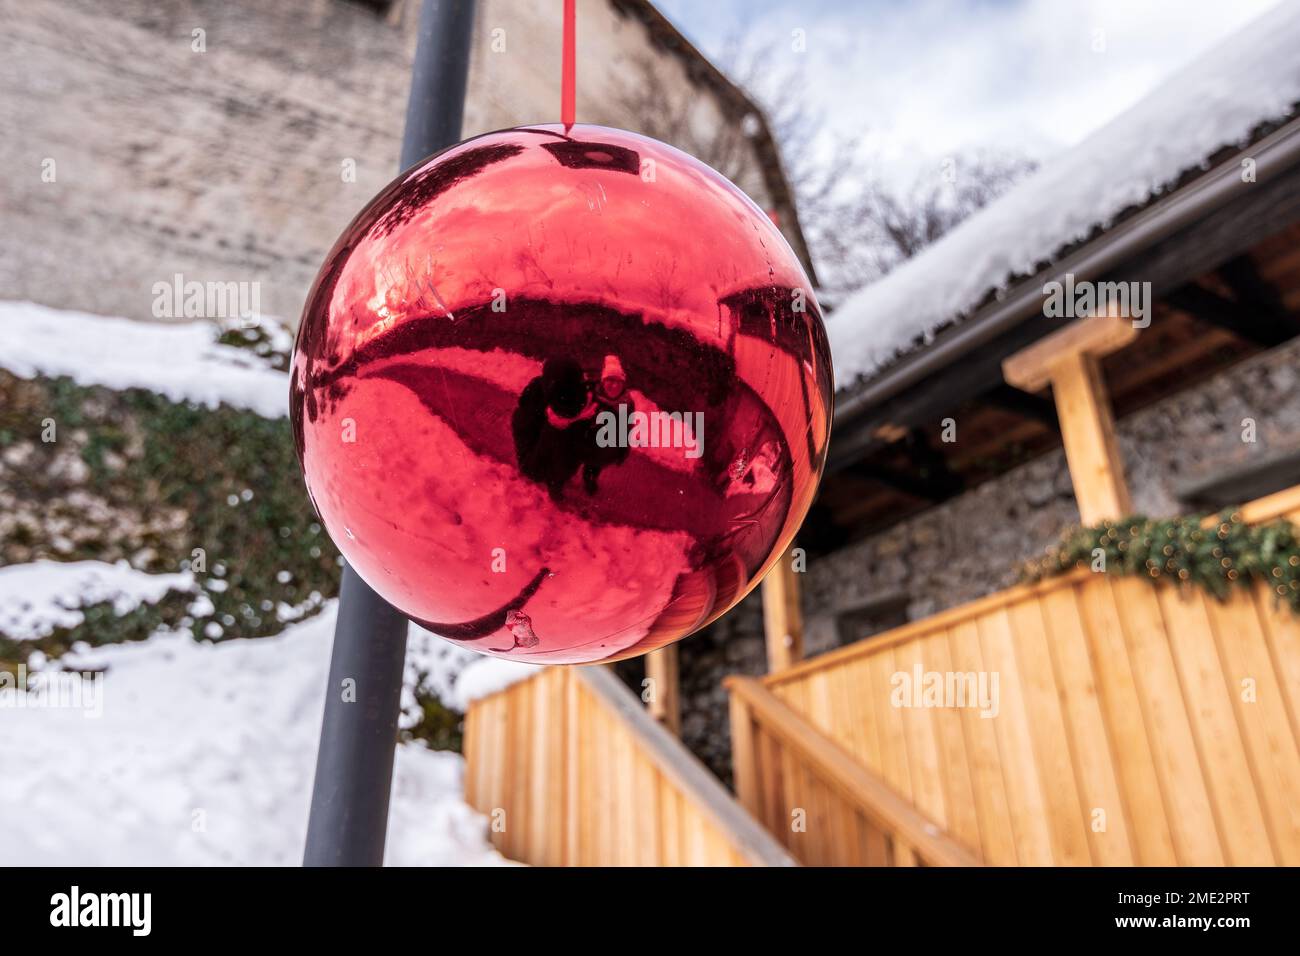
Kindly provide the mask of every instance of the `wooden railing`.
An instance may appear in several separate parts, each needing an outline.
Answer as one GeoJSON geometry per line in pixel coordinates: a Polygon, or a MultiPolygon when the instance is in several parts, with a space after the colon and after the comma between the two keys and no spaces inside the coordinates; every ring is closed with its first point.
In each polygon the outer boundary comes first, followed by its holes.
{"type": "MultiPolygon", "coordinates": [[[[852,771],[834,763],[857,765],[949,838],[990,864],[1136,865],[1300,864],[1300,620],[1264,589],[1240,590],[1224,603],[1192,590],[1083,571],[1006,591],[804,662],[761,682],[790,712],[784,715],[740,680],[730,686],[739,711],[733,741],[740,791],[775,832],[797,807],[813,807],[807,840],[785,843],[802,861],[887,860],[878,836],[863,837],[861,851],[836,847],[848,824],[852,771]],[[941,692],[977,692],[983,677],[987,700],[924,699],[927,681],[941,692]],[[922,696],[894,697],[920,674],[922,696]],[[815,733],[835,742],[836,752],[815,742],[815,733]]],[[[858,794],[853,825],[884,830],[927,862],[927,849],[915,821],[866,811],[866,789],[858,794]]],[[[1243,508],[1247,521],[1300,517],[1300,487],[1243,508]]]]}
{"type": "Polygon", "coordinates": [[[465,721],[466,795],[469,803],[490,818],[493,843],[509,858],[537,865],[794,865],[794,861],[682,744],[647,714],[639,699],[604,667],[552,667],[470,705],[465,721]]]}
{"type": "Polygon", "coordinates": [[[726,682],[731,694],[731,717],[737,793],[743,804],[777,836],[800,862],[809,865],[839,865],[848,866],[979,865],[979,859],[956,843],[822,732],[818,731],[753,678],[732,677],[726,682]]]}

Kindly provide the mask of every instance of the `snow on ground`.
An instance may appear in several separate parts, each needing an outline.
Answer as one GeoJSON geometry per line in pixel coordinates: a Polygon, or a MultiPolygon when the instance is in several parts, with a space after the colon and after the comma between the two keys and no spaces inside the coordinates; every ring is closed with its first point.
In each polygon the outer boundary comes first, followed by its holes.
{"type": "Polygon", "coordinates": [[[931,336],[939,327],[966,314],[991,290],[1003,288],[1010,277],[1034,274],[1038,265],[1066,247],[1087,237],[1097,224],[1109,226],[1124,209],[1143,203],[1227,144],[1243,144],[1261,122],[1287,117],[1300,97],[1300,70],[1296,66],[1296,51],[1300,49],[1300,4],[1288,3],[1270,11],[1174,75],[1139,102],[1029,178],[882,279],[849,297],[827,322],[836,381],[846,388],[859,376],[876,373],[919,336],[931,336]]]}
{"type": "MultiPolygon", "coordinates": [[[[297,865],[301,859],[322,711],[335,608],[332,601],[320,615],[275,637],[210,644],[196,642],[186,634],[161,634],[146,642],[114,645],[60,659],[64,668],[103,671],[97,694],[83,694],[84,708],[29,706],[57,696],[19,698],[11,680],[0,684],[0,864],[297,865]]],[[[391,865],[469,865],[506,863],[487,841],[487,821],[462,801],[463,758],[409,743],[398,747],[386,860],[391,865]]],[[[449,655],[425,649],[421,664],[456,666],[462,653],[449,655]]],[[[428,635],[413,634],[417,649],[428,635]]]]}
{"type": "MultiPolygon", "coordinates": [[[[272,418],[288,415],[288,376],[267,366],[248,350],[217,344],[218,327],[210,322],[144,322],[55,309],[29,302],[0,301],[0,365],[21,377],[68,376],[83,385],[98,385],[120,390],[135,387],[157,392],[171,399],[214,407],[224,403],[272,418]]],[[[273,319],[262,323],[272,335],[284,333],[273,319]]]]}
{"type": "Polygon", "coordinates": [[[151,574],[134,569],[125,561],[112,564],[96,561],[62,562],[40,560],[33,563],[0,568],[0,633],[17,640],[35,639],[52,633],[54,629],[75,627],[85,619],[80,607],[111,601],[118,616],[127,614],[143,603],[156,603],[170,590],[189,592],[195,590],[195,580],[189,572],[173,574],[151,574]]]}
{"type": "Polygon", "coordinates": [[[449,696],[443,699],[449,706],[462,711],[467,710],[471,702],[505,689],[513,684],[536,675],[540,669],[539,665],[493,657],[478,657],[461,671],[449,696]]]}

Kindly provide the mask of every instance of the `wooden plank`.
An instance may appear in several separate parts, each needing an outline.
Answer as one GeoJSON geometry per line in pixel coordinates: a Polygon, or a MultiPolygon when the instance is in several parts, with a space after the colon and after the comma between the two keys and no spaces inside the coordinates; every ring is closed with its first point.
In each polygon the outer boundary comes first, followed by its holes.
{"type": "Polygon", "coordinates": [[[1075,772],[1093,864],[1109,866],[1132,866],[1135,862],[1123,800],[1120,791],[1107,727],[1096,685],[1077,593],[1071,590],[1050,592],[1042,598],[1043,614],[1049,630],[1048,648],[1051,653],[1070,743],[1075,772]],[[1105,817],[1094,816],[1099,809],[1105,817]]]}
{"type": "Polygon", "coordinates": [[[871,699],[871,671],[864,658],[845,667],[830,672],[840,676],[841,693],[847,702],[846,715],[854,734],[854,752],[868,769],[880,776],[880,750],[879,727],[874,715],[871,699]]]}
{"type": "Polygon", "coordinates": [[[1294,521],[1300,521],[1300,484],[1245,504],[1241,509],[1242,519],[1250,523],[1262,523],[1279,517],[1289,517],[1294,521]]]}
{"type": "Polygon", "coordinates": [[[554,668],[548,676],[547,708],[552,723],[541,730],[546,739],[547,782],[547,816],[548,822],[547,859],[550,866],[563,866],[567,855],[568,806],[567,742],[570,736],[568,721],[567,694],[567,676],[563,668],[554,668]]]}
{"type": "Polygon", "coordinates": [[[930,821],[881,781],[852,760],[839,745],[819,732],[754,679],[732,676],[725,682],[731,691],[745,696],[759,723],[782,744],[782,749],[798,752],[802,762],[815,769],[816,773],[890,831],[898,833],[932,865],[979,865],[978,860],[966,849],[944,834],[930,821]]]}
{"type": "Polygon", "coordinates": [[[1289,867],[1300,864],[1300,754],[1252,595],[1236,590],[1225,603],[1212,600],[1205,602],[1217,639],[1227,681],[1244,739],[1246,752],[1278,862],[1289,867]],[[1247,680],[1253,693],[1247,694],[1247,680]]]}
{"type": "Polygon", "coordinates": [[[906,744],[906,733],[901,710],[893,706],[891,700],[893,676],[898,671],[893,648],[888,648],[871,659],[871,697],[881,737],[882,758],[881,777],[898,794],[910,801],[913,795],[909,763],[909,754],[906,744]]]}
{"type": "Polygon", "coordinates": [[[915,851],[901,838],[895,836],[893,840],[892,865],[896,867],[915,867],[919,864],[915,851]]]}
{"type": "Polygon", "coordinates": [[[1030,714],[1027,709],[1026,693],[1019,674],[1009,616],[1005,609],[989,615],[978,622],[985,669],[990,674],[999,674],[1000,706],[997,716],[991,719],[996,733],[1019,862],[1023,866],[1045,866],[1054,863],[1051,835],[1046,815],[1047,809],[1029,730],[1030,714]]]}
{"type": "Polygon", "coordinates": [[[769,671],[775,673],[787,668],[801,660],[803,655],[803,623],[798,579],[788,551],[776,563],[764,578],[762,586],[762,598],[769,671]]]}
{"type": "Polygon", "coordinates": [[[593,749],[591,798],[586,811],[597,819],[594,834],[593,858],[597,866],[616,866],[616,802],[613,775],[615,756],[613,736],[616,729],[612,723],[603,719],[603,709],[595,696],[589,694],[586,719],[593,732],[593,749]]]}
{"type": "Polygon", "coordinates": [[[508,848],[510,817],[507,795],[512,785],[513,761],[509,747],[508,716],[509,698],[505,695],[499,695],[485,703],[492,736],[491,749],[494,772],[489,790],[489,797],[486,811],[492,823],[496,824],[495,815],[500,811],[506,814],[504,820],[505,830],[492,829],[491,834],[495,846],[504,853],[508,848]]]}
{"type": "Polygon", "coordinates": [[[1059,866],[1088,866],[1092,861],[1088,841],[1085,815],[1081,803],[1071,755],[1072,741],[1061,711],[1061,695],[1056,683],[1041,602],[1031,599],[1008,608],[1019,676],[1024,694],[1027,726],[1033,747],[1052,840],[1053,858],[1059,866]]]}
{"type": "Polygon", "coordinates": [[[783,672],[762,677],[763,683],[779,695],[784,687],[795,684],[813,672],[839,667],[860,658],[872,658],[883,651],[919,637],[931,636],[1025,599],[1059,589],[1066,588],[1090,576],[1090,571],[1083,569],[1031,583],[1014,586],[920,620],[906,624],[870,638],[815,656],[783,672]]]}
{"type": "Polygon", "coordinates": [[[659,855],[662,865],[672,867],[681,866],[680,841],[680,820],[678,814],[679,798],[676,791],[662,774],[658,776],[658,796],[661,816],[659,830],[659,855]]]}
{"type": "Polygon", "coordinates": [[[888,849],[886,837],[883,830],[859,811],[856,815],[861,836],[862,856],[862,865],[874,867],[882,867],[888,865],[888,849]]]}
{"type": "Polygon", "coordinates": [[[1116,314],[1080,318],[1061,329],[1044,337],[1004,360],[1002,366],[1004,378],[1009,385],[1033,393],[1053,382],[1062,361],[1071,361],[1081,356],[1099,358],[1126,347],[1136,339],[1139,331],[1128,317],[1116,314]]]}
{"type": "Polygon", "coordinates": [[[813,724],[824,732],[831,733],[837,724],[837,716],[833,709],[833,704],[827,671],[811,674],[807,680],[800,683],[801,706],[794,707],[813,724]]]}
{"type": "Polygon", "coordinates": [[[649,653],[645,658],[646,677],[651,681],[652,694],[648,704],[650,714],[676,736],[680,736],[681,709],[678,645],[673,643],[649,653]]]}
{"type": "Polygon", "coordinates": [[[730,729],[734,786],[739,801],[755,817],[760,817],[760,804],[757,759],[752,721],[748,708],[743,699],[734,694],[729,694],[730,729]]]}
{"type": "Polygon", "coordinates": [[[615,749],[615,762],[612,768],[616,808],[616,865],[623,866],[634,865],[636,858],[636,819],[639,813],[636,796],[634,769],[635,756],[631,737],[620,724],[612,724],[615,749]]]}
{"type": "Polygon", "coordinates": [[[1166,628],[1154,590],[1149,582],[1133,578],[1115,578],[1109,580],[1121,618],[1125,639],[1139,688],[1144,719],[1149,730],[1153,758],[1160,783],[1178,861],[1182,865],[1222,866],[1224,862],[1221,843],[1187,713],[1187,709],[1171,654],[1166,628]]]}
{"type": "MultiPolygon", "coordinates": [[[[924,706],[907,706],[900,708],[905,742],[907,749],[912,802],[928,817],[941,828],[947,828],[947,810],[932,708],[924,706]]],[[[924,675],[929,668],[923,658],[921,641],[912,641],[894,651],[895,665],[915,684],[917,675],[924,675]]],[[[914,687],[914,700],[906,703],[914,703],[919,688],[914,687]]]]}
{"type": "Polygon", "coordinates": [[[531,823],[526,832],[527,859],[537,861],[546,866],[557,865],[551,854],[550,842],[558,821],[563,820],[553,799],[554,793],[547,738],[563,728],[554,728],[549,705],[552,681],[552,672],[544,671],[533,682],[533,693],[524,712],[532,772],[527,780],[527,799],[531,823]]]}
{"type": "MultiPolygon", "coordinates": [[[[969,762],[967,757],[961,708],[946,706],[933,711],[934,728],[939,747],[940,765],[946,805],[946,827],[961,843],[972,848],[981,847],[981,836],[969,762]]],[[[958,670],[952,663],[949,645],[949,636],[946,632],[924,640],[923,656],[932,669],[947,675],[958,670]]]]}
{"type": "Polygon", "coordinates": [[[564,855],[564,866],[582,866],[582,838],[581,831],[585,816],[579,813],[579,794],[583,781],[581,761],[583,750],[580,745],[582,730],[580,722],[579,690],[568,669],[561,669],[566,718],[563,756],[565,773],[565,801],[564,810],[566,821],[564,855]]]}
{"type": "MultiPolygon", "coordinates": [[[[983,717],[977,710],[966,708],[961,711],[964,744],[969,760],[975,807],[980,826],[980,843],[985,861],[994,865],[1017,865],[1018,856],[993,718],[983,717]]],[[[949,633],[949,649],[954,670],[978,674],[984,670],[978,627],[973,620],[956,625],[949,633]]]]}
{"type": "Polygon", "coordinates": [[[1289,716],[1293,735],[1300,739],[1300,617],[1287,605],[1279,602],[1275,595],[1259,586],[1252,590],[1256,608],[1274,661],[1283,699],[1289,716]]]}
{"type": "Polygon", "coordinates": [[[1136,681],[1114,595],[1104,574],[1086,574],[1078,590],[1083,613],[1099,697],[1110,735],[1125,810],[1128,831],[1132,835],[1137,864],[1145,866],[1177,866],[1177,858],[1136,681]]]}
{"type": "Polygon", "coordinates": [[[575,670],[574,678],[583,682],[613,718],[613,722],[633,738],[637,748],[663,772],[720,831],[727,833],[736,846],[754,865],[790,865],[794,863],[741,806],[723,786],[682,744],[649,716],[638,699],[606,667],[586,667],[575,670]]]}
{"type": "Polygon", "coordinates": [[[660,865],[658,853],[658,825],[661,814],[658,797],[657,781],[660,775],[649,761],[637,753],[634,757],[634,774],[636,814],[634,819],[636,840],[634,864],[638,866],[649,867],[660,865]]]}
{"type": "Polygon", "coordinates": [[[1269,835],[1246,756],[1216,643],[1214,631],[1202,593],[1189,591],[1184,593],[1173,587],[1160,587],[1157,595],[1168,629],[1173,657],[1188,704],[1188,712],[1219,831],[1222,835],[1226,861],[1231,865],[1272,865],[1274,861],[1269,835]]]}
{"type": "Polygon", "coordinates": [[[1124,477],[1116,440],[1110,402],[1095,359],[1087,354],[1063,358],[1053,367],[1052,386],[1061,426],[1063,443],[1082,523],[1090,525],[1109,519],[1117,519],[1133,513],[1133,506],[1124,477]]]}

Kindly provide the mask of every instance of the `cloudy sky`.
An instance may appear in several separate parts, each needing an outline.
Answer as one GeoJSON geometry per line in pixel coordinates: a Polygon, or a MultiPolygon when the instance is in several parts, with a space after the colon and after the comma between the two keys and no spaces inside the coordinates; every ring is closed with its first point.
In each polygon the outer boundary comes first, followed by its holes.
{"type": "Polygon", "coordinates": [[[717,59],[738,34],[749,44],[770,45],[782,56],[801,57],[808,83],[807,102],[824,113],[831,128],[861,137],[879,156],[943,156],[967,147],[994,147],[1042,159],[1075,142],[1132,103],[1167,75],[1278,2],[1274,0],[711,0],[655,0],[660,8],[704,51],[717,59]],[[802,30],[804,53],[791,49],[802,30]]]}

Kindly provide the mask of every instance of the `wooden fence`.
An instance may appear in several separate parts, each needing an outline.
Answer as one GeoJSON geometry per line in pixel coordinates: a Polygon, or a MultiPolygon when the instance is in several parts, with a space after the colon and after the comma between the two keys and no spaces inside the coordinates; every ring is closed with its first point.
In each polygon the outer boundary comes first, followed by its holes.
{"type": "MultiPolygon", "coordinates": [[[[1241,591],[1223,604],[1198,592],[1084,571],[1003,592],[805,662],[761,682],[798,720],[752,718],[754,697],[741,682],[731,686],[741,712],[735,737],[737,769],[745,801],[768,821],[788,819],[793,807],[817,807],[809,824],[822,834],[787,846],[804,862],[884,861],[881,837],[864,835],[864,818],[831,796],[831,757],[809,763],[809,744],[790,741],[805,725],[835,742],[836,748],[975,856],[991,864],[1050,865],[1300,865],[1300,621],[1265,590],[1241,591]],[[978,687],[953,675],[997,676],[996,707],[964,706],[895,706],[904,677],[970,691],[978,687]]],[[[1247,521],[1300,516],[1300,487],[1247,506],[1247,521]]],[[[917,835],[893,821],[901,844],[921,854],[917,835]]]]}
{"type": "Polygon", "coordinates": [[[960,846],[828,737],[790,709],[755,679],[734,677],[726,681],[731,693],[731,720],[737,793],[744,804],[803,864],[853,866],[979,865],[978,858],[960,846]]]}
{"type": "Polygon", "coordinates": [[[468,802],[493,822],[492,840],[506,857],[537,865],[793,865],[795,861],[761,828],[686,748],[648,715],[638,698],[604,667],[553,667],[470,705],[465,721],[466,793],[468,802]]]}

